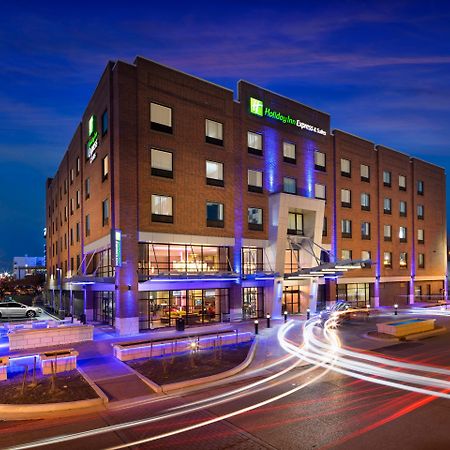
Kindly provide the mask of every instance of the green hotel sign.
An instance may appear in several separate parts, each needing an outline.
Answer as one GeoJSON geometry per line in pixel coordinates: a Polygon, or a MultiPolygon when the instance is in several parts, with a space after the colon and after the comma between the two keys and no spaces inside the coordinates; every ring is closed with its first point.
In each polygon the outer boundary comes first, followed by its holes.
{"type": "Polygon", "coordinates": [[[250,97],[250,113],[260,117],[268,117],[279,121],[287,124],[296,126],[301,129],[305,129],[312,132],[322,135],[327,135],[326,131],[318,127],[311,125],[300,120],[273,110],[266,106],[265,108],[262,101],[256,98],[250,97]]]}
{"type": "Polygon", "coordinates": [[[96,150],[99,144],[98,134],[97,127],[97,120],[95,115],[92,115],[89,120],[88,125],[88,133],[89,137],[88,141],[86,145],[86,158],[92,163],[95,159],[97,155],[96,150]]]}

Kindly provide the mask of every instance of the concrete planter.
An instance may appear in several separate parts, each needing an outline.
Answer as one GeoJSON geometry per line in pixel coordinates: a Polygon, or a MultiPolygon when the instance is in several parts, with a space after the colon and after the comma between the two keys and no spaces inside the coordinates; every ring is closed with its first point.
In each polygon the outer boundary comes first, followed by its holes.
{"type": "Polygon", "coordinates": [[[9,364],[9,357],[5,356],[6,357],[0,357],[0,381],[3,381],[7,379],[7,368],[9,364]]]}
{"type": "Polygon", "coordinates": [[[401,320],[392,322],[384,323],[377,324],[377,328],[378,332],[398,337],[403,337],[408,335],[430,331],[435,329],[435,319],[408,319],[406,320],[401,320]]]}
{"type": "Polygon", "coordinates": [[[44,375],[48,375],[52,374],[52,364],[55,371],[55,373],[59,373],[73,370],[77,368],[77,360],[78,352],[69,349],[67,350],[63,350],[48,352],[40,354],[39,358],[40,362],[41,370],[44,375]]]}

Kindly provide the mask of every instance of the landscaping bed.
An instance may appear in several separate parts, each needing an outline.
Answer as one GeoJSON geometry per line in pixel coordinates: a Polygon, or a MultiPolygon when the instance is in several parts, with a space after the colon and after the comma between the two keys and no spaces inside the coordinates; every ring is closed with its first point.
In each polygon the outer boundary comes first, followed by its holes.
{"type": "Polygon", "coordinates": [[[0,404],[14,404],[18,405],[37,404],[58,403],[92,399],[98,398],[98,395],[80,373],[77,369],[71,371],[60,373],[55,376],[55,385],[52,393],[52,377],[36,374],[36,385],[32,385],[32,374],[28,375],[23,392],[22,393],[23,373],[16,373],[8,375],[8,380],[0,382],[0,404]]]}
{"type": "Polygon", "coordinates": [[[126,362],[128,365],[148,379],[159,385],[162,385],[201,378],[217,374],[231,369],[242,363],[246,358],[253,342],[246,342],[244,343],[223,346],[222,348],[200,350],[169,356],[139,359],[126,362]]]}

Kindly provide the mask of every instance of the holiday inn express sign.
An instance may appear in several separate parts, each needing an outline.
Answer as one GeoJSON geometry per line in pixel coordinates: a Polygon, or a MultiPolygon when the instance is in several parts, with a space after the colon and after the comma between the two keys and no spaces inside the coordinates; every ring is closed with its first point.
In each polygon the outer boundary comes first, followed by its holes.
{"type": "Polygon", "coordinates": [[[327,132],[324,130],[315,126],[305,123],[298,119],[293,118],[289,115],[285,115],[268,107],[264,107],[263,103],[261,100],[251,97],[250,98],[250,113],[262,117],[266,116],[277,120],[287,124],[297,126],[298,128],[307,130],[319,134],[326,136],[327,132]]]}

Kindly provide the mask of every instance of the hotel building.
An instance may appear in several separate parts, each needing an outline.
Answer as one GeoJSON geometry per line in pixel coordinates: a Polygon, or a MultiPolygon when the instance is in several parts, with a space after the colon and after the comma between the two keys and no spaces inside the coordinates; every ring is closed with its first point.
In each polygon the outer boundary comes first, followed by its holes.
{"type": "Polygon", "coordinates": [[[132,65],[121,61],[108,63],[54,177],[47,180],[46,200],[48,296],[58,309],[78,315],[85,313],[89,321],[109,323],[121,334],[174,325],[177,317],[184,317],[188,325],[260,317],[268,313],[276,317],[286,310],[291,314],[320,309],[337,298],[359,306],[405,304],[446,294],[446,247],[445,174],[442,168],[338,130],[330,131],[330,115],[244,81],[239,82],[235,99],[233,91],[140,57],[132,65]]]}

